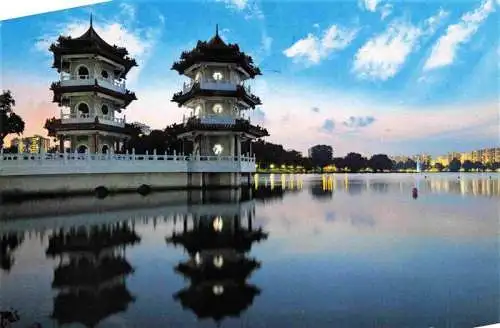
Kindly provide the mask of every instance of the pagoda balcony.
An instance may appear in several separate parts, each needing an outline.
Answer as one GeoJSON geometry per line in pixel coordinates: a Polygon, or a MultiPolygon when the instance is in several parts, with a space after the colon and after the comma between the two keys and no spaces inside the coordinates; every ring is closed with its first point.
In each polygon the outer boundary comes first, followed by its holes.
{"type": "Polygon", "coordinates": [[[121,118],[113,117],[109,115],[101,115],[79,114],[81,115],[73,114],[61,113],[61,124],[68,124],[89,123],[93,123],[97,120],[102,124],[115,126],[124,128],[126,123],[126,118],[121,118]]]}
{"type": "Polygon", "coordinates": [[[185,133],[189,133],[193,131],[213,131],[228,130],[234,132],[243,132],[252,135],[257,138],[264,137],[269,135],[268,130],[257,125],[252,125],[248,119],[230,117],[220,116],[210,116],[208,117],[194,117],[184,118],[183,124],[177,125],[170,128],[172,133],[179,136],[185,133]]]}
{"type": "Polygon", "coordinates": [[[110,79],[106,79],[99,75],[61,75],[60,82],[62,87],[74,86],[78,86],[95,85],[96,81],[99,86],[112,90],[119,93],[126,93],[126,85],[125,81],[121,81],[110,79]]]}
{"type": "Polygon", "coordinates": [[[238,84],[234,84],[231,82],[221,81],[204,83],[203,81],[184,83],[182,91],[177,92],[173,96],[172,101],[177,102],[179,107],[180,107],[195,97],[200,96],[211,97],[211,96],[234,97],[238,98],[247,105],[253,108],[258,105],[262,104],[261,99],[253,94],[249,86],[238,84]]]}

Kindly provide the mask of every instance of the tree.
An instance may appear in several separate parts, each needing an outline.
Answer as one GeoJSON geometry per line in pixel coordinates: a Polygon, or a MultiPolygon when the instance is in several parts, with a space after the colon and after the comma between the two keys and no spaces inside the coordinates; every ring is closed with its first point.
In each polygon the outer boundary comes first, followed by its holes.
{"type": "Polygon", "coordinates": [[[463,167],[464,171],[468,172],[472,170],[474,168],[474,164],[469,160],[465,160],[463,164],[462,165],[462,169],[463,167]]]}
{"type": "Polygon", "coordinates": [[[3,92],[0,96],[0,149],[4,148],[3,147],[5,137],[10,134],[16,134],[20,135],[24,131],[25,127],[25,123],[22,118],[13,112],[13,108],[15,105],[15,101],[9,89],[3,92]]]}
{"type": "Polygon", "coordinates": [[[350,152],[352,153],[348,153],[344,160],[346,166],[350,171],[351,172],[355,173],[366,167],[367,161],[367,159],[363,157],[362,156],[361,154],[350,152]]]}
{"type": "Polygon", "coordinates": [[[392,169],[393,164],[392,162],[387,155],[383,154],[374,154],[368,161],[368,166],[373,170],[377,172],[377,171],[381,171],[388,170],[392,169]]]}
{"type": "Polygon", "coordinates": [[[444,166],[440,163],[435,163],[434,168],[438,170],[440,173],[444,168],[444,166]]]}
{"type": "Polygon", "coordinates": [[[460,169],[461,168],[461,164],[459,160],[455,158],[450,161],[450,162],[448,166],[450,172],[458,172],[460,169]]]}

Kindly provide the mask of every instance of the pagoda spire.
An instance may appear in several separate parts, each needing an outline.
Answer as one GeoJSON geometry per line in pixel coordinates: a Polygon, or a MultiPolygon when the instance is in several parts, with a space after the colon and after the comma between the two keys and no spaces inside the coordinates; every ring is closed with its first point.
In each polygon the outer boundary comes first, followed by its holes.
{"type": "Polygon", "coordinates": [[[90,14],[90,26],[92,29],[93,25],[93,20],[92,11],[90,14]]]}
{"type": "Polygon", "coordinates": [[[216,24],[216,36],[219,36],[218,31],[218,24],[216,24]]]}

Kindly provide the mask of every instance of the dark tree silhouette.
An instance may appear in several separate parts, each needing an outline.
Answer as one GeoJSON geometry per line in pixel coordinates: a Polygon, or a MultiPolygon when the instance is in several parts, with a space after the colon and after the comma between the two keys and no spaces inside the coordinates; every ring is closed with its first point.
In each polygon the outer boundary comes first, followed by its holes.
{"type": "Polygon", "coordinates": [[[354,173],[359,172],[359,171],[367,166],[367,159],[360,154],[352,152],[347,154],[347,155],[344,159],[345,165],[349,170],[349,171],[354,173]]]}
{"type": "Polygon", "coordinates": [[[461,167],[461,161],[455,158],[449,163],[448,168],[450,172],[457,172],[459,171],[461,167]]]}
{"type": "Polygon", "coordinates": [[[20,135],[24,131],[25,127],[25,123],[22,118],[13,112],[13,108],[15,105],[15,101],[12,95],[10,89],[0,94],[0,149],[4,148],[3,147],[5,137],[10,134],[16,134],[20,135]]]}
{"type": "Polygon", "coordinates": [[[440,163],[435,163],[434,168],[435,168],[439,171],[441,172],[444,168],[444,166],[440,163]]]}
{"type": "Polygon", "coordinates": [[[470,160],[466,160],[462,165],[462,167],[464,170],[464,171],[468,172],[472,170],[474,168],[474,164],[470,160]]]}
{"type": "Polygon", "coordinates": [[[392,161],[391,161],[387,155],[383,154],[374,154],[368,161],[368,166],[373,170],[377,172],[387,170],[391,170],[393,165],[392,161]]]}

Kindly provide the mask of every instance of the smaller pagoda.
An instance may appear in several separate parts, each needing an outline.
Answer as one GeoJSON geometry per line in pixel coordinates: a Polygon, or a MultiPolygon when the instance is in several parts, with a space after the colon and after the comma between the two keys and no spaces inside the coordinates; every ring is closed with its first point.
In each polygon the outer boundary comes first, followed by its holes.
{"type": "Polygon", "coordinates": [[[60,36],[57,41],[51,45],[49,49],[53,54],[53,66],[60,75],[59,81],[52,83],[53,101],[61,107],[60,118],[47,120],[45,127],[49,131],[49,136],[55,137],[60,141],[59,149],[62,153],[65,149],[64,143],[69,140],[71,152],[106,153],[110,151],[118,151],[123,143],[130,137],[130,129],[127,125],[124,117],[118,115],[133,101],[137,99],[134,93],[126,89],[126,76],[132,67],[137,66],[136,61],[128,56],[128,51],[124,48],[109,44],[100,37],[94,29],[91,16],[89,29],[82,35],[76,38],[65,36],[60,36]]]}
{"type": "Polygon", "coordinates": [[[175,233],[167,239],[167,243],[175,245],[182,245],[190,256],[188,260],[177,265],[175,271],[182,275],[190,282],[189,286],[174,294],[173,298],[181,303],[183,307],[192,310],[199,319],[211,319],[218,323],[227,317],[238,317],[252,304],[255,297],[261,293],[260,289],[246,282],[254,271],[260,268],[261,263],[255,259],[247,257],[253,243],[267,239],[268,234],[259,229],[254,229],[252,225],[254,210],[242,214],[218,216],[200,215],[193,216],[192,229],[188,230],[188,220],[184,218],[182,233],[175,233]],[[242,224],[242,218],[247,215],[247,224],[245,228],[242,224]]]}
{"type": "Polygon", "coordinates": [[[55,232],[49,239],[49,245],[46,253],[48,257],[59,257],[59,266],[55,269],[52,287],[60,290],[59,294],[55,297],[52,317],[60,324],[80,323],[87,327],[94,327],[103,320],[113,314],[125,311],[129,303],[135,300],[127,289],[125,281],[126,276],[132,274],[134,270],[125,258],[125,250],[126,246],[140,243],[140,238],[127,223],[118,223],[110,226],[93,226],[89,228],[81,227],[77,229],[72,229],[68,232],[62,231],[55,232]]]}

